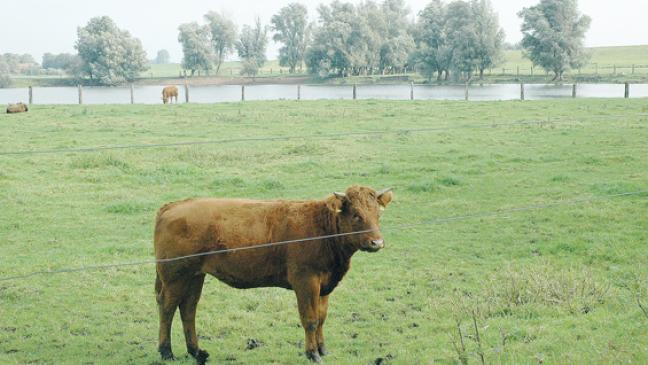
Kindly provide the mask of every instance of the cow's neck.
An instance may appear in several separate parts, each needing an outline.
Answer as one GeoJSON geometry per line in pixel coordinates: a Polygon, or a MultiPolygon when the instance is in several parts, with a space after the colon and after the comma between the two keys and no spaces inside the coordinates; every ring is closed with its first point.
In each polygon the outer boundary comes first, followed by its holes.
{"type": "MultiPolygon", "coordinates": [[[[329,293],[334,289],[350,268],[351,257],[358,250],[351,244],[346,242],[349,237],[346,236],[325,239],[323,243],[324,257],[326,257],[326,261],[327,270],[330,274],[329,284],[327,290],[329,293]]],[[[322,211],[323,220],[325,223],[325,235],[329,235],[342,233],[339,228],[340,227],[338,215],[331,213],[324,203],[322,211]]],[[[328,293],[321,293],[325,295],[328,293]]]]}

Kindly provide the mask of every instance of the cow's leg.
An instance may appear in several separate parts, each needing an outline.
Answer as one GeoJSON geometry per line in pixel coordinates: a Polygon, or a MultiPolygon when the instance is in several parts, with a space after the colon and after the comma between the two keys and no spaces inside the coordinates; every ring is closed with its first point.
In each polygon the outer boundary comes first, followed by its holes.
{"type": "Polygon", "coordinates": [[[159,345],[158,350],[164,360],[174,359],[171,346],[171,328],[174,315],[177,308],[184,294],[184,287],[185,281],[176,281],[162,284],[158,276],[156,283],[157,300],[159,312],[159,345]]]}
{"type": "Polygon", "coordinates": [[[322,361],[318,350],[317,331],[319,323],[320,285],[319,280],[314,276],[303,278],[294,287],[297,296],[299,313],[302,325],[305,331],[305,352],[308,359],[318,363],[322,361]]]}
{"type": "Polygon", "coordinates": [[[323,331],[323,326],[327,316],[328,306],[328,302],[329,296],[327,295],[319,298],[320,299],[319,304],[319,321],[317,331],[317,337],[318,351],[321,356],[324,356],[328,354],[325,345],[323,331]]]}
{"type": "Polygon", "coordinates": [[[200,274],[191,279],[187,287],[187,293],[183,300],[180,302],[179,307],[182,320],[186,344],[188,353],[196,359],[198,364],[201,365],[205,363],[209,355],[206,351],[199,349],[198,344],[198,339],[196,334],[195,325],[196,308],[200,297],[205,277],[205,274],[200,274]]]}

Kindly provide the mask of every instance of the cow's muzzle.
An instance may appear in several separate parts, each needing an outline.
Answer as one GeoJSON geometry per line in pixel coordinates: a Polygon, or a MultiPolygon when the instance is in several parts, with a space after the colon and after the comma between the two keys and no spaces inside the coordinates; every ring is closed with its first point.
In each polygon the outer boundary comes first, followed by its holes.
{"type": "Polygon", "coordinates": [[[372,252],[376,252],[383,248],[384,248],[385,244],[383,239],[374,239],[376,240],[371,240],[367,246],[365,247],[365,251],[372,252]]]}

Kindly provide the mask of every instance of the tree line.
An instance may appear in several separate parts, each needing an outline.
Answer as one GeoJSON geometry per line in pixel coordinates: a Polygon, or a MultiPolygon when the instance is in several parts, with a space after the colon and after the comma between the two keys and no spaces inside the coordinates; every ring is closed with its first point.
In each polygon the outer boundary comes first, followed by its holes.
{"type": "MultiPolygon", "coordinates": [[[[432,0],[413,18],[404,0],[365,1],[356,5],[337,0],[317,7],[316,21],[310,22],[306,7],[297,3],[289,4],[271,17],[270,24],[265,25],[257,18],[254,24],[242,26],[240,30],[224,13],[208,12],[201,22],[182,23],[178,28],[178,39],[183,51],[182,68],[192,77],[196,72],[217,73],[226,58],[235,53],[242,62],[241,75],[255,76],[266,61],[269,33],[279,45],[279,63],[293,74],[305,66],[308,73],[322,77],[391,73],[397,70],[415,70],[428,79],[469,81],[473,77],[483,77],[485,70],[497,66],[503,59],[505,35],[489,0],[432,0]]],[[[78,79],[86,78],[95,83],[111,85],[133,80],[149,66],[140,41],[117,27],[110,17],[98,17],[90,20],[86,26],[78,28],[75,48],[79,54],[43,55],[43,68],[61,69],[78,79]]],[[[541,0],[537,5],[523,9],[517,14],[523,21],[521,46],[524,55],[535,65],[555,74],[554,80],[560,80],[567,70],[583,66],[589,57],[583,46],[584,35],[590,24],[590,18],[578,12],[577,0],[541,0]]],[[[169,61],[168,51],[160,50],[154,62],[164,63],[169,61]]],[[[7,68],[0,57],[0,76],[7,68]]]]}

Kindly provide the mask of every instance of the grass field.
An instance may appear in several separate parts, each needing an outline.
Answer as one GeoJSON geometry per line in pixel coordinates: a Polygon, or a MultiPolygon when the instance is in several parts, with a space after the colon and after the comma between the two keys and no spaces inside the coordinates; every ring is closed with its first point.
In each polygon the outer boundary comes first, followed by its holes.
{"type": "MultiPolygon", "coordinates": [[[[357,253],[351,270],[333,294],[326,327],[329,364],[478,364],[482,353],[486,363],[533,364],[647,363],[648,359],[648,317],[638,304],[648,307],[648,194],[608,197],[613,194],[648,190],[648,105],[645,100],[554,100],[539,102],[405,102],[383,101],[253,102],[211,105],[135,106],[33,106],[28,114],[0,116],[0,278],[37,271],[152,259],[152,228],[156,209],[166,202],[193,196],[308,199],[322,197],[353,184],[395,188],[395,200],[384,214],[381,226],[388,246],[377,254],[357,253]],[[58,149],[304,135],[292,140],[228,142],[165,148],[130,149],[26,155],[5,155],[11,151],[58,149]],[[333,133],[377,130],[395,133],[326,137],[333,133]],[[591,199],[575,204],[541,205],[583,198],[591,199]],[[404,224],[432,221],[426,225],[403,228],[404,224]],[[419,132],[395,130],[429,128],[419,132]],[[479,214],[502,210],[500,215],[479,214]]],[[[157,311],[153,293],[154,265],[36,276],[16,281],[0,281],[0,364],[157,364],[157,311]]],[[[281,289],[234,290],[209,277],[198,310],[197,325],[202,347],[211,353],[212,364],[306,364],[294,293],[281,289]],[[247,350],[250,339],[262,346],[247,350]]],[[[192,364],[185,351],[178,315],[173,328],[174,351],[181,358],[172,364],[192,364]]]]}

